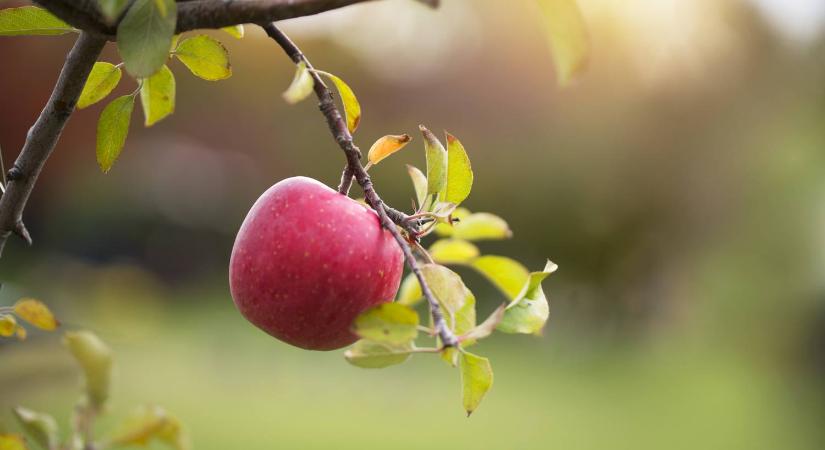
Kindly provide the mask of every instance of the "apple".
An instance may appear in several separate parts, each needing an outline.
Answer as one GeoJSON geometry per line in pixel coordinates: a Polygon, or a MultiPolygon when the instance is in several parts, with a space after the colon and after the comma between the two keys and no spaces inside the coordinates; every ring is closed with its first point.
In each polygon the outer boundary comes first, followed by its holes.
{"type": "Polygon", "coordinates": [[[231,255],[229,273],[230,289],[236,307],[247,320],[271,335],[294,346],[312,350],[331,350],[346,346],[358,340],[350,329],[354,319],[366,309],[393,300],[397,292],[403,270],[403,253],[391,234],[381,226],[377,214],[367,207],[313,179],[305,177],[293,177],[281,181],[269,188],[255,203],[246,217],[237,235],[231,255]]]}

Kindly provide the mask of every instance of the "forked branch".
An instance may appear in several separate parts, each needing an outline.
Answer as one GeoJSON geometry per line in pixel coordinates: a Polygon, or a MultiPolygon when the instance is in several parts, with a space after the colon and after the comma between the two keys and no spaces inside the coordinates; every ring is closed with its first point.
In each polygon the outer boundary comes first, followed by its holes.
{"type": "MultiPolygon", "coordinates": [[[[314,83],[314,91],[320,102],[319,107],[326,120],[333,137],[345,154],[347,162],[344,177],[353,176],[364,192],[366,202],[376,211],[383,227],[389,231],[401,248],[408,266],[418,279],[423,295],[428,302],[436,331],[444,346],[451,347],[458,345],[458,340],[446,322],[440,305],[426,281],[408,242],[387,212],[389,208],[381,199],[375,189],[367,172],[361,162],[361,151],[354,143],[343,117],[335,104],[332,92],[314,70],[310,70],[314,83]]],[[[268,35],[277,42],[295,64],[304,62],[308,68],[312,69],[312,65],[298,47],[272,23],[262,25],[268,35]]],[[[406,228],[415,226],[408,220],[404,219],[400,221],[406,228]]],[[[394,210],[398,214],[402,214],[394,210]]]]}

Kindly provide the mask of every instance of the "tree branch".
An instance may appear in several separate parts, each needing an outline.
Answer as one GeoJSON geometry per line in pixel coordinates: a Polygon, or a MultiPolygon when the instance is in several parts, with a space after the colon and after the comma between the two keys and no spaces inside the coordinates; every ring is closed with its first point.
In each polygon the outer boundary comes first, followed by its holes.
{"type": "MultiPolygon", "coordinates": [[[[427,299],[435,328],[444,346],[450,347],[458,345],[457,338],[447,325],[440,305],[428,285],[407,241],[401,233],[395,223],[388,215],[388,209],[375,190],[370,178],[361,161],[361,152],[355,144],[343,118],[333,100],[332,92],[315,71],[311,69],[310,73],[314,81],[314,91],[320,102],[319,107],[325,118],[332,134],[338,144],[345,154],[347,161],[347,167],[363,190],[366,202],[376,211],[382,224],[392,235],[401,248],[410,269],[418,279],[423,295],[427,299]]],[[[280,45],[286,53],[296,64],[302,61],[306,64],[307,68],[312,69],[312,65],[296,45],[272,23],[262,25],[267,34],[280,45]]]]}
{"type": "Polygon", "coordinates": [[[106,41],[102,38],[83,32],[79,37],[67,57],[51,96],[35,123],[29,131],[24,146],[9,173],[5,192],[0,199],[0,256],[10,234],[14,232],[31,245],[31,238],[22,220],[22,213],[39,175],[47,159],[52,152],[59,137],[75,106],[86,80],[106,41]]]}
{"type": "Polygon", "coordinates": [[[178,16],[177,33],[202,28],[218,28],[245,23],[264,23],[317,14],[323,12],[373,0],[256,0],[238,1],[216,0],[201,0],[182,3],[178,5],[178,16]]]}
{"type": "Polygon", "coordinates": [[[96,2],[88,0],[33,0],[33,3],[40,5],[65,22],[79,29],[91,34],[113,40],[116,33],[116,28],[107,24],[99,12],[96,2]]]}
{"type": "MultiPolygon", "coordinates": [[[[265,23],[316,14],[371,0],[206,0],[184,1],[178,0],[178,10],[177,33],[199,29],[218,28],[247,23],[265,23]]],[[[89,0],[34,0],[34,1],[74,27],[111,40],[115,40],[117,24],[108,24],[100,14],[95,1],[89,0]]]]}

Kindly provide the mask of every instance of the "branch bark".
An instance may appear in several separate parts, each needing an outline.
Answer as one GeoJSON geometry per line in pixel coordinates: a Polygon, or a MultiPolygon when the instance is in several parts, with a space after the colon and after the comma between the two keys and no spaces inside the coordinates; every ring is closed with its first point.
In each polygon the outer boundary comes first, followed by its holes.
{"type": "MultiPolygon", "coordinates": [[[[184,1],[178,0],[178,10],[177,33],[199,29],[213,29],[245,23],[264,23],[306,16],[373,0],[245,0],[241,1],[223,0],[204,0],[184,1]]],[[[118,24],[107,24],[97,9],[96,1],[88,0],[33,0],[38,4],[47,9],[61,19],[75,27],[101,37],[114,41],[118,24]]],[[[432,4],[431,0],[424,3],[432,4]]]]}
{"type": "Polygon", "coordinates": [[[0,199],[0,256],[10,234],[15,233],[31,245],[31,238],[22,220],[22,213],[39,175],[47,159],[52,152],[59,137],[75,106],[86,80],[106,41],[100,37],[82,32],[67,57],[53,92],[37,120],[29,131],[23,149],[8,174],[5,192],[0,199]]]}
{"type": "MultiPolygon", "coordinates": [[[[426,281],[409,244],[388,213],[389,208],[383,202],[376,191],[367,172],[361,162],[361,151],[354,143],[344,120],[333,99],[333,94],[317,73],[311,70],[310,73],[314,82],[314,91],[320,102],[319,107],[326,120],[333,137],[345,154],[348,168],[344,171],[344,177],[348,177],[348,172],[352,174],[364,192],[366,202],[376,211],[382,224],[392,235],[402,250],[407,264],[418,280],[424,296],[428,302],[436,332],[446,348],[458,345],[458,339],[447,325],[440,305],[426,281]]],[[[302,61],[306,64],[307,68],[312,69],[312,65],[298,47],[272,23],[262,25],[268,35],[279,44],[286,53],[296,64],[302,61]]],[[[403,214],[393,209],[394,213],[403,214]]]]}
{"type": "Polygon", "coordinates": [[[373,0],[257,0],[237,1],[215,0],[186,1],[178,5],[178,18],[177,31],[182,32],[202,28],[219,28],[244,23],[264,23],[317,14],[323,12],[373,0]]]}

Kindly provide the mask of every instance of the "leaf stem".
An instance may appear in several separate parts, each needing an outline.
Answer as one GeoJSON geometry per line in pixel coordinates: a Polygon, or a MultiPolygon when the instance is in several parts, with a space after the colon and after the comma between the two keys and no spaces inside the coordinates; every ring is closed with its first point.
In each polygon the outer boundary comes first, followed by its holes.
{"type": "MultiPolygon", "coordinates": [[[[458,340],[446,322],[440,304],[429,287],[408,242],[389,215],[388,210],[376,191],[368,174],[361,162],[361,152],[355,144],[344,120],[333,100],[333,94],[325,84],[306,57],[296,45],[272,23],[262,25],[268,36],[274,40],[296,64],[301,62],[305,63],[314,82],[314,90],[320,102],[319,107],[326,120],[334,139],[345,153],[347,164],[342,181],[348,176],[354,177],[364,192],[366,201],[378,215],[382,225],[389,231],[400,247],[405,257],[407,264],[419,281],[423,296],[427,299],[435,328],[445,347],[457,346],[458,340]]],[[[411,225],[418,222],[414,220],[404,222],[411,225]]]]}
{"type": "Polygon", "coordinates": [[[443,351],[443,348],[431,347],[420,348],[416,347],[409,351],[408,353],[439,353],[443,351]]]}
{"type": "Polygon", "coordinates": [[[3,187],[3,193],[5,193],[6,178],[6,174],[4,166],[4,159],[2,150],[2,146],[0,146],[0,181],[0,187],[3,187]]]}

